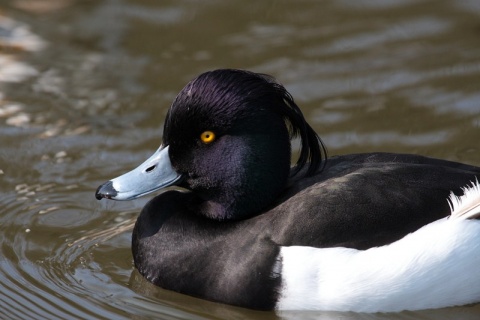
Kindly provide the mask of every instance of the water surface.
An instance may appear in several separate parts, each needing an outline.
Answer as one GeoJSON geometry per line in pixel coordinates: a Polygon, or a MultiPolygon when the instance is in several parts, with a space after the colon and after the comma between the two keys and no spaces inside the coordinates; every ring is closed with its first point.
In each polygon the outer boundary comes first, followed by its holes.
{"type": "Polygon", "coordinates": [[[209,302],[162,290],[147,283],[133,268],[130,250],[131,229],[139,211],[150,197],[129,202],[95,201],[94,192],[99,184],[132,168],[148,157],[160,144],[163,119],[171,101],[188,80],[206,70],[224,67],[242,68],[274,75],[293,95],[313,127],[323,138],[331,155],[358,152],[382,151],[414,153],[480,165],[480,5],[475,1],[370,0],[358,1],[202,1],[147,1],[16,0],[0,2],[0,314],[7,319],[146,318],[183,319],[419,319],[477,319],[480,315],[480,305],[428,311],[369,315],[323,312],[256,312],[209,302]]]}

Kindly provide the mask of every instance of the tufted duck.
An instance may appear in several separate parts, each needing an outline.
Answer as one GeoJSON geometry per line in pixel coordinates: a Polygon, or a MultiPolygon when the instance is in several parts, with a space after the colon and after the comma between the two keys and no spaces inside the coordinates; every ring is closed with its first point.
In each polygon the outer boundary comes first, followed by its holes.
{"type": "Polygon", "coordinates": [[[166,116],[162,145],[148,160],[132,171],[101,185],[96,192],[96,199],[130,200],[170,186],[178,186],[156,196],[143,208],[133,231],[132,248],[135,265],[141,274],[153,283],[164,288],[214,301],[255,309],[306,309],[373,312],[411,310],[459,305],[480,301],[480,221],[475,219],[480,212],[480,189],[475,182],[480,173],[479,167],[415,155],[384,153],[355,154],[326,158],[326,150],[321,140],[305,120],[299,108],[285,88],[269,76],[241,70],[223,69],[204,73],[193,80],[178,94],[166,116]],[[300,157],[291,169],[291,141],[294,136],[301,140],[300,157]]]}

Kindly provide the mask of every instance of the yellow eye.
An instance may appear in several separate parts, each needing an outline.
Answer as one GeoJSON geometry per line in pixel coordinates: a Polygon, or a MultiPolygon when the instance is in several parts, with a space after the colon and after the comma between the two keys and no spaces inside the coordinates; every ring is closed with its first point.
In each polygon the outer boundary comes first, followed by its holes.
{"type": "Polygon", "coordinates": [[[215,139],[215,133],[211,131],[204,131],[200,136],[201,141],[206,144],[208,144],[214,141],[215,139]]]}

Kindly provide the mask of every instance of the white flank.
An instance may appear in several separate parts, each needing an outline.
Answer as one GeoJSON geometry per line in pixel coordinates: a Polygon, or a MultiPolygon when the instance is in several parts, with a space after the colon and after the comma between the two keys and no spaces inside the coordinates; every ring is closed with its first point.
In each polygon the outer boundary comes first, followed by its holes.
{"type": "Polygon", "coordinates": [[[451,200],[455,219],[443,219],[433,222],[389,245],[369,249],[364,251],[344,248],[327,248],[323,249],[296,246],[282,247],[279,256],[282,266],[282,284],[277,310],[322,310],[368,312],[391,312],[437,308],[471,303],[480,301],[480,221],[467,219],[478,214],[478,206],[474,209],[473,203],[480,202],[480,188],[478,182],[469,188],[465,188],[465,195],[459,198],[452,196],[451,200]],[[460,216],[454,212],[463,212],[460,216]]]}

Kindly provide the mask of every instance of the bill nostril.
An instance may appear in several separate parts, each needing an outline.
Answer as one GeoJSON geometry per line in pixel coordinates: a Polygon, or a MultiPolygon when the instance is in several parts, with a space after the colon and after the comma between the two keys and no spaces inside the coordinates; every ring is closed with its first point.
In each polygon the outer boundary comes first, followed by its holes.
{"type": "Polygon", "coordinates": [[[156,168],[156,165],[154,165],[149,167],[144,171],[147,173],[151,172],[152,171],[156,168]]]}

